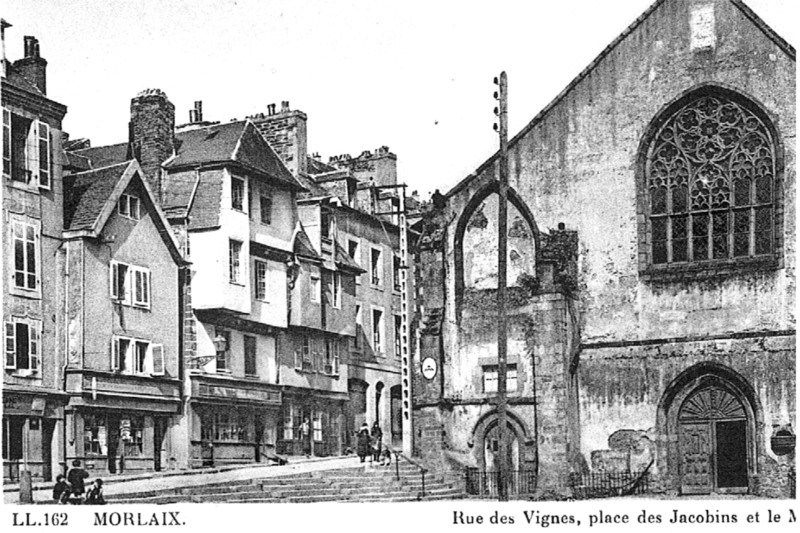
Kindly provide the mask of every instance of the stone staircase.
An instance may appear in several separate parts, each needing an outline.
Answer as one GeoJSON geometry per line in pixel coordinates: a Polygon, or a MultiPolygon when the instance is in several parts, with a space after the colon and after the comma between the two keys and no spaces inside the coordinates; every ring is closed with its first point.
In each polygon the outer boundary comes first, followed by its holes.
{"type": "Polygon", "coordinates": [[[271,477],[203,484],[203,485],[134,493],[106,497],[108,503],[143,503],[147,504],[196,503],[301,503],[324,502],[395,502],[463,499],[465,495],[459,480],[449,475],[425,473],[425,493],[422,495],[422,474],[417,466],[401,460],[399,467],[399,481],[396,477],[396,467],[364,466],[283,475],[271,477]]]}

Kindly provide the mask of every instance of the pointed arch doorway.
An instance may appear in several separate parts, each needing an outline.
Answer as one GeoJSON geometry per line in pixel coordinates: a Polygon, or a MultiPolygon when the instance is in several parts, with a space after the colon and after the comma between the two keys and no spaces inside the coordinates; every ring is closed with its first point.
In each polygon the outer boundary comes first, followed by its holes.
{"type": "Polygon", "coordinates": [[[728,389],[719,385],[711,385],[696,390],[682,403],[678,416],[678,439],[681,476],[681,493],[686,494],[708,494],[714,492],[746,493],[748,489],[748,432],[747,413],[741,400],[728,389]]]}

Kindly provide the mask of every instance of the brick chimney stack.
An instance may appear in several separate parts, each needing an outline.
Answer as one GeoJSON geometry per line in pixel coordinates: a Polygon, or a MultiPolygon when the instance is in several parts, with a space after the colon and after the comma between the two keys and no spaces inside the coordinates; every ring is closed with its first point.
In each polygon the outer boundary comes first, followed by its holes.
{"type": "Polygon", "coordinates": [[[40,56],[40,49],[38,40],[33,36],[24,36],[24,57],[14,62],[14,67],[29,81],[37,87],[42,94],[46,94],[46,71],[47,61],[40,56]]]}
{"type": "Polygon", "coordinates": [[[174,155],[175,123],[175,107],[168,99],[164,92],[158,89],[146,89],[131,100],[131,116],[129,126],[129,157],[135,157],[138,161],[149,184],[160,205],[162,199],[161,176],[161,165],[168,159],[174,155]]]}
{"type": "Polygon", "coordinates": [[[189,120],[190,124],[201,123],[203,122],[202,101],[194,101],[194,108],[189,111],[189,120]]]}

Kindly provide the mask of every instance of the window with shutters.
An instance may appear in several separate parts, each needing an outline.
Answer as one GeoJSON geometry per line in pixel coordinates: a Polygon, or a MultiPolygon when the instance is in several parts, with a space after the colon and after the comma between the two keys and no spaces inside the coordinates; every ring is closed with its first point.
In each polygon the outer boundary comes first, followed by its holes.
{"type": "Polygon", "coordinates": [[[35,119],[27,118],[14,113],[7,109],[2,109],[3,127],[3,175],[13,182],[31,185],[44,189],[51,189],[52,175],[51,135],[49,124],[35,119]]]}
{"type": "Polygon", "coordinates": [[[371,285],[376,288],[382,288],[383,284],[383,262],[381,249],[373,247],[370,251],[370,275],[371,285]]]}
{"type": "Polygon", "coordinates": [[[13,252],[10,258],[13,262],[9,269],[12,279],[12,288],[14,292],[28,295],[32,292],[39,293],[41,280],[40,275],[40,226],[38,221],[32,222],[25,218],[12,216],[9,226],[11,233],[13,252]]]}
{"type": "Polygon", "coordinates": [[[154,344],[147,340],[123,336],[113,336],[112,341],[111,352],[111,366],[113,371],[128,374],[161,376],[166,374],[164,348],[162,344],[154,344]]]}
{"type": "Polygon", "coordinates": [[[647,260],[645,267],[653,271],[713,269],[720,266],[764,263],[776,257],[780,244],[779,159],[773,127],[768,118],[756,105],[734,92],[705,88],[681,100],[655,121],[647,143],[643,166],[644,204],[646,222],[643,255],[647,260]]]}
{"type": "Polygon", "coordinates": [[[41,367],[41,321],[26,319],[12,319],[4,323],[5,370],[15,371],[23,375],[29,375],[38,374],[41,367]]]}
{"type": "MultiPolygon", "coordinates": [[[[347,242],[348,249],[347,247],[348,254],[353,261],[360,267],[362,262],[361,255],[360,242],[356,239],[349,238],[347,242]]],[[[361,275],[357,274],[355,278],[356,285],[361,283],[361,275]]]]}
{"type": "Polygon", "coordinates": [[[150,309],[151,301],[151,275],[149,269],[115,261],[112,261],[110,265],[110,294],[112,299],[124,305],[133,306],[146,309],[150,309]]]}
{"type": "Polygon", "coordinates": [[[225,350],[219,351],[216,352],[216,371],[230,372],[231,335],[230,330],[221,329],[217,328],[215,337],[220,336],[225,339],[225,350]]]}
{"type": "Polygon", "coordinates": [[[331,273],[331,303],[332,307],[336,309],[340,309],[342,304],[342,295],[341,276],[340,272],[336,271],[331,273]]]}
{"type": "Polygon", "coordinates": [[[302,347],[301,356],[302,354],[301,369],[304,371],[309,372],[313,372],[313,358],[311,344],[311,339],[305,335],[302,340],[302,347]]]}
{"type": "Polygon", "coordinates": [[[324,373],[330,375],[338,375],[339,371],[339,341],[336,339],[325,339],[325,358],[324,373]]]}

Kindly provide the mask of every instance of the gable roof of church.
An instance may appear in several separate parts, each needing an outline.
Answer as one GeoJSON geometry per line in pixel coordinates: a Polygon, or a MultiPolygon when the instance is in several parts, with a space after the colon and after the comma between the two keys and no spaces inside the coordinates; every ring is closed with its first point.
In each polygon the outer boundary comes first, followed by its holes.
{"type": "MultiPolygon", "coordinates": [[[[649,7],[603,50],[570,83],[525,126],[507,143],[512,146],[539,123],[582,81],[625,39],[637,29],[655,11],[668,0],[657,0],[649,7]]],[[[779,48],[793,61],[796,61],[796,55],[795,48],[779,35],[742,0],[728,0],[737,8],[779,48]]],[[[478,175],[496,160],[500,153],[496,152],[475,170],[444,194],[448,197],[457,193],[470,183],[472,179],[478,175]]]]}

